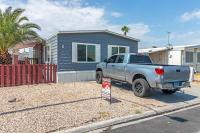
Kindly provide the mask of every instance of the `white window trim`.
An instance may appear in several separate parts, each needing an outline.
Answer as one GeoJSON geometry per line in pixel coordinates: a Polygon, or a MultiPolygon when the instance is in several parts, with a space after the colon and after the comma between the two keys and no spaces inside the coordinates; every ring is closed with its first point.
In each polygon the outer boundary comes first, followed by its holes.
{"type": "Polygon", "coordinates": [[[194,50],[190,49],[187,50],[186,49],[184,53],[185,57],[185,62],[184,60],[185,64],[186,64],[190,65],[195,63],[195,59],[194,50]],[[193,62],[186,62],[186,52],[192,52],[193,54],[193,62]]]}
{"type": "MultiPolygon", "coordinates": [[[[72,42],[72,62],[75,63],[91,63],[89,64],[95,63],[99,63],[101,60],[101,49],[100,44],[86,43],[72,42]],[[82,61],[78,61],[77,46],[78,44],[83,45],[87,45],[85,46],[90,45],[95,46],[95,58],[96,58],[94,62],[82,61]]],[[[87,47],[86,49],[86,59],[87,57],[87,47]]]]}
{"type": "MultiPolygon", "coordinates": [[[[130,52],[130,47],[129,46],[123,46],[123,45],[108,45],[108,58],[112,56],[112,47],[118,47],[118,49],[119,49],[119,47],[125,47],[127,51],[126,51],[126,53],[129,53],[130,52]],[[109,48],[109,47],[111,47],[109,48]],[[111,48],[111,49],[110,49],[111,48]],[[111,51],[110,51],[111,50],[111,51]]],[[[118,50],[118,54],[119,54],[119,50],[118,50]]]]}
{"type": "Polygon", "coordinates": [[[197,48],[196,55],[196,60],[197,64],[200,64],[200,62],[198,62],[198,53],[200,53],[200,50],[198,49],[197,48]]]}
{"type": "MultiPolygon", "coordinates": [[[[49,48],[49,51],[47,49],[47,52],[48,52],[49,52],[49,58],[49,61],[46,61],[46,59],[47,57],[48,59],[48,56],[46,57],[46,55],[44,52],[45,56],[45,61],[46,64],[50,64],[52,60],[52,56],[51,58],[52,53],[51,49],[51,45],[47,45],[44,47],[50,47],[49,48]]],[[[45,48],[45,51],[46,53],[46,49],[47,48],[45,48]]],[[[48,53],[47,53],[47,56],[48,54],[48,53]]]]}

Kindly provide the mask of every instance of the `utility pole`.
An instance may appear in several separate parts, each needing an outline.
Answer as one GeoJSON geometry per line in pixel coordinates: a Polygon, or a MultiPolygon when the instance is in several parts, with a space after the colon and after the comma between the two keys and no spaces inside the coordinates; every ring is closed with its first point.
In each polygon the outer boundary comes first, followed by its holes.
{"type": "Polygon", "coordinates": [[[167,33],[168,35],[168,45],[169,49],[173,49],[172,43],[171,45],[170,42],[170,36],[171,32],[168,31],[167,33]]]}
{"type": "Polygon", "coordinates": [[[167,32],[168,34],[168,46],[170,47],[171,46],[170,41],[170,36],[171,32],[167,32]]]}

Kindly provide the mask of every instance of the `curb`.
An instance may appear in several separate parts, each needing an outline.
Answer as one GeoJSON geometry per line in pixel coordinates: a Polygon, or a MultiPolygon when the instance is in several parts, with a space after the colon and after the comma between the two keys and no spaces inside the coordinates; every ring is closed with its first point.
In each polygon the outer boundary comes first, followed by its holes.
{"type": "Polygon", "coordinates": [[[200,105],[200,100],[196,100],[198,101],[194,101],[188,102],[185,104],[178,105],[174,107],[170,107],[156,110],[157,111],[148,111],[143,114],[138,114],[132,115],[121,117],[115,118],[108,120],[103,121],[94,123],[87,125],[73,128],[65,130],[55,132],[58,133],[80,133],[87,132],[103,128],[115,125],[120,124],[127,122],[140,120],[142,119],[151,117],[163,114],[168,113],[179,110],[186,108],[192,107],[193,106],[200,105]]]}

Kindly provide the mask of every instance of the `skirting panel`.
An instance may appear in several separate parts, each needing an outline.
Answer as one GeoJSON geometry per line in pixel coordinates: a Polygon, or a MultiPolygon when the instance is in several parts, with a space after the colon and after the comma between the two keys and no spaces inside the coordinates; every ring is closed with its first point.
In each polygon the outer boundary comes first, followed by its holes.
{"type": "Polygon", "coordinates": [[[97,72],[93,71],[66,71],[64,72],[57,72],[57,78],[58,82],[57,80],[58,84],[60,81],[60,83],[73,82],[89,81],[91,81],[95,80],[95,73],[97,72]]]}

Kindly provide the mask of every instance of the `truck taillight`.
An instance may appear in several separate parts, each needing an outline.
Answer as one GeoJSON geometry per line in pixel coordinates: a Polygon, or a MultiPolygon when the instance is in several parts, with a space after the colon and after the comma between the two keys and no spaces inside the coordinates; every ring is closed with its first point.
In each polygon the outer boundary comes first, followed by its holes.
{"type": "Polygon", "coordinates": [[[160,68],[156,68],[155,71],[157,75],[164,75],[164,69],[160,68]]]}

